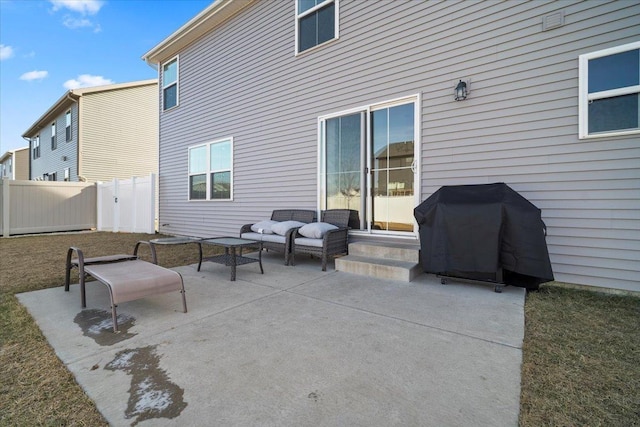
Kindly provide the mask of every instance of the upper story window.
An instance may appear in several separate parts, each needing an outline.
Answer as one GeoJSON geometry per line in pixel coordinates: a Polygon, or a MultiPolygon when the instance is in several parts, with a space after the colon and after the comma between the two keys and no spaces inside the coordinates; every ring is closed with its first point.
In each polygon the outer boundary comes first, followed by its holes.
{"type": "Polygon", "coordinates": [[[640,41],[579,56],[579,138],[620,135],[640,132],[640,41]]]}
{"type": "Polygon", "coordinates": [[[296,0],[296,54],[331,40],[338,38],[338,0],[296,0]]]}
{"type": "Polygon", "coordinates": [[[207,144],[191,147],[188,149],[189,157],[188,161],[189,169],[189,200],[232,200],[232,164],[233,138],[226,138],[228,139],[217,140],[207,144]]]}
{"type": "Polygon", "coordinates": [[[163,110],[168,110],[178,105],[178,59],[177,57],[163,65],[162,72],[163,107],[163,110]]]}
{"type": "Polygon", "coordinates": [[[33,140],[32,142],[33,146],[32,150],[33,154],[33,159],[36,159],[40,157],[40,138],[39,133],[33,140]]]}
{"type": "Polygon", "coordinates": [[[51,126],[51,149],[54,150],[57,148],[57,143],[56,128],[56,124],[54,121],[51,126]]]}
{"type": "Polygon", "coordinates": [[[71,124],[71,110],[68,110],[65,116],[65,120],[66,142],[71,141],[72,137],[71,124]]]}

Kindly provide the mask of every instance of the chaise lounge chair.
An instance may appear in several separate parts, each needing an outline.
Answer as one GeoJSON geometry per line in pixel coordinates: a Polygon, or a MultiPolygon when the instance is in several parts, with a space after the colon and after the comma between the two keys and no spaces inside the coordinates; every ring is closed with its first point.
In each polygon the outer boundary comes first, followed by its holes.
{"type": "MultiPolygon", "coordinates": [[[[85,280],[87,275],[91,276],[108,288],[110,297],[114,332],[118,333],[118,329],[116,308],[119,303],[130,301],[154,295],[175,291],[180,291],[182,298],[183,312],[187,312],[184,284],[180,274],[172,270],[126,255],[116,255],[108,257],[84,258],[83,252],[78,247],[72,247],[68,250],[67,261],[67,275],[71,269],[70,265],[78,266],[82,308],[86,308],[85,280]],[[74,251],[78,257],[72,261],[71,256],[74,251]]],[[[65,291],[69,291],[68,278],[65,287],[65,291]]]]}

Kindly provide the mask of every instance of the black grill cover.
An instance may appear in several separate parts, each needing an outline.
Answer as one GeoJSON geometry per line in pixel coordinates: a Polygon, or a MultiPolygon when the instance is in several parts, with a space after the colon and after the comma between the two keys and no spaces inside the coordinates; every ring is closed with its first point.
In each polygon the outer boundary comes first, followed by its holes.
{"type": "Polygon", "coordinates": [[[444,186],[414,209],[414,216],[419,226],[422,265],[425,272],[478,280],[497,281],[502,268],[502,280],[505,284],[536,289],[540,283],[554,280],[545,239],[545,226],[538,208],[504,183],[480,185],[444,186]]]}

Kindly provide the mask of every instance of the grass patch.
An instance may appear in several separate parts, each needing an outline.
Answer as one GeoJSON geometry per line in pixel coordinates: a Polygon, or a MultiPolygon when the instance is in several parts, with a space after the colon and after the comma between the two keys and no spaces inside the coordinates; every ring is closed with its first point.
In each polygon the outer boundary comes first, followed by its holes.
{"type": "MultiPolygon", "coordinates": [[[[107,426],[106,421],[50,347],[31,316],[18,301],[14,294],[64,285],[64,274],[67,249],[71,246],[79,246],[87,256],[97,256],[121,253],[132,253],[136,241],[166,236],[157,235],[91,232],[0,238],[0,379],[0,425],[50,425],[107,426]]],[[[157,246],[158,262],[166,267],[197,263],[198,253],[195,245],[157,246]]],[[[143,245],[140,249],[141,258],[150,260],[149,248],[143,245]]],[[[77,270],[72,270],[72,283],[77,283],[77,270]]],[[[205,246],[203,250],[207,256],[210,249],[205,246]]]]}
{"type": "MultiPolygon", "coordinates": [[[[520,418],[520,426],[625,426],[640,425],[640,297],[610,295],[549,285],[544,285],[539,292],[529,292],[525,306],[525,338],[523,346],[522,386],[520,418]]],[[[71,245],[81,247],[87,257],[121,253],[131,253],[136,242],[162,236],[158,235],[92,232],[18,237],[0,239],[0,389],[0,425],[107,425],[106,421],[57,357],[31,317],[15,298],[16,293],[63,286],[66,251],[71,245]]],[[[157,246],[159,263],[166,267],[197,263],[197,250],[193,245],[157,246]]],[[[149,260],[148,248],[141,247],[142,258],[149,260]]],[[[205,256],[215,249],[204,246],[205,256]]]]}
{"type": "Polygon", "coordinates": [[[541,287],[540,291],[528,294],[525,306],[525,338],[523,346],[523,359],[520,422],[521,426],[625,426],[640,425],[640,298],[636,296],[620,296],[548,285],[541,287]]]}

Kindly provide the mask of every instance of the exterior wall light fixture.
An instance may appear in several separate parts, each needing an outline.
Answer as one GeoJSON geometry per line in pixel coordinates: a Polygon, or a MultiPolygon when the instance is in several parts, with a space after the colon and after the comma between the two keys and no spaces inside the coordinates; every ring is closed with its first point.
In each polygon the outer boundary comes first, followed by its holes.
{"type": "Polygon", "coordinates": [[[463,81],[461,79],[455,88],[455,100],[457,101],[461,101],[466,99],[468,94],[467,89],[467,84],[463,81]]]}

